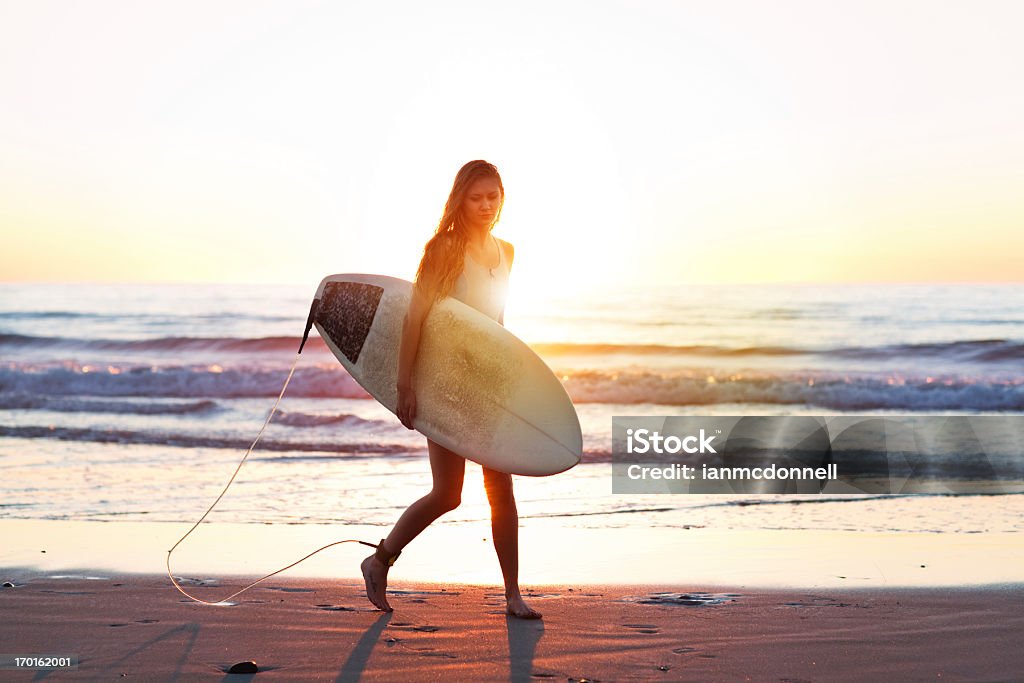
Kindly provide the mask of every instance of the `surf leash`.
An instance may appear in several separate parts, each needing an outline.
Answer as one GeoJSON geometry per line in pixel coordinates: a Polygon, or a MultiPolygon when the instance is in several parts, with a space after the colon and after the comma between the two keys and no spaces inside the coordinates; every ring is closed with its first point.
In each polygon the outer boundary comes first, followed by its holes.
{"type": "Polygon", "coordinates": [[[291,380],[312,326],[319,303],[319,299],[314,299],[307,321],[301,344],[277,399],[253,442],[248,448],[222,492],[208,509],[192,527],[167,552],[166,564],[167,574],[176,589],[191,600],[202,604],[214,606],[229,606],[235,604],[228,601],[265,580],[298,564],[326,549],[340,544],[353,542],[377,549],[381,545],[355,539],[348,539],[336,541],[321,547],[302,558],[255,581],[228,596],[217,601],[207,601],[192,595],[185,591],[171,572],[170,559],[173,552],[204,520],[224,496],[249,456],[256,446],[277,410],[291,380]]]}

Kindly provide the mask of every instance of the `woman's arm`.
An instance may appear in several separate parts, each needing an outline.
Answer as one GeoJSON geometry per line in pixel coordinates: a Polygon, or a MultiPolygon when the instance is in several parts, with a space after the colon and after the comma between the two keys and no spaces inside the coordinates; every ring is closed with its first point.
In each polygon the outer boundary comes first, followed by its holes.
{"type": "Polygon", "coordinates": [[[412,375],[421,335],[423,322],[429,312],[433,303],[432,288],[424,283],[417,283],[413,288],[410,304],[403,323],[403,329],[398,361],[397,392],[398,396],[396,413],[403,425],[409,429],[413,429],[412,423],[416,415],[416,399],[412,381],[412,375]]]}
{"type": "Polygon", "coordinates": [[[399,355],[398,382],[398,388],[408,388],[412,386],[411,376],[419,344],[422,328],[422,324],[432,304],[418,286],[414,286],[410,304],[403,323],[403,331],[399,355]]]}

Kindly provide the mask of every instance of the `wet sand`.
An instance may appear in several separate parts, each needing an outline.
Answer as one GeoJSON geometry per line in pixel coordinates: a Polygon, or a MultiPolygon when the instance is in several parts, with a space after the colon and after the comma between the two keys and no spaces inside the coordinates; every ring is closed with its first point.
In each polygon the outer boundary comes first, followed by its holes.
{"type": "MultiPolygon", "coordinates": [[[[399,582],[388,595],[395,611],[387,616],[370,608],[357,581],[275,577],[240,596],[235,606],[209,607],[186,600],[163,575],[32,575],[23,571],[13,587],[0,589],[2,651],[11,654],[76,654],[80,661],[77,671],[0,671],[2,680],[227,680],[364,681],[723,680],[1011,680],[1024,668],[1019,639],[1024,629],[1024,585],[955,589],[737,589],[700,585],[640,586],[547,586],[530,589],[528,600],[545,615],[542,622],[505,618],[500,588],[399,582]],[[224,676],[233,663],[255,660],[260,674],[224,676]]],[[[219,599],[245,584],[237,579],[190,579],[185,589],[205,599],[219,599]]]]}
{"type": "MultiPolygon", "coordinates": [[[[648,527],[606,528],[566,528],[564,519],[524,521],[520,533],[520,581],[525,585],[618,584],[675,585],[682,583],[754,588],[959,587],[1024,582],[1024,547],[1019,533],[888,533],[797,529],[761,530],[648,527]]],[[[158,575],[164,573],[168,551],[192,524],[0,519],[0,567],[29,567],[38,573],[107,572],[158,575]]],[[[318,548],[341,539],[379,540],[387,531],[384,527],[349,525],[203,523],[173,552],[171,572],[187,576],[240,576],[254,580],[300,559],[318,548]]],[[[437,522],[407,547],[392,574],[394,580],[492,585],[502,582],[487,523],[453,524],[437,522]]],[[[352,543],[327,549],[280,575],[294,577],[359,577],[358,563],[370,550],[352,543]]]]}

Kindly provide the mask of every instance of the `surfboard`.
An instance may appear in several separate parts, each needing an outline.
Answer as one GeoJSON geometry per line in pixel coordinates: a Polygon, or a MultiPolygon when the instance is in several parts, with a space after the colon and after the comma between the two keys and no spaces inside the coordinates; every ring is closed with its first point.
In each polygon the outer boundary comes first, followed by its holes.
{"type": "MultiPolygon", "coordinates": [[[[425,319],[413,372],[413,384],[417,399],[417,413],[412,426],[422,434],[463,457],[490,468],[512,474],[543,476],[563,472],[580,462],[583,440],[576,410],[561,383],[546,364],[527,345],[495,321],[450,296],[434,304],[425,319]]],[[[322,279],[310,311],[310,320],[334,355],[357,382],[392,413],[396,412],[398,357],[404,321],[412,294],[412,283],[401,279],[369,274],[337,274],[322,279]]]]}

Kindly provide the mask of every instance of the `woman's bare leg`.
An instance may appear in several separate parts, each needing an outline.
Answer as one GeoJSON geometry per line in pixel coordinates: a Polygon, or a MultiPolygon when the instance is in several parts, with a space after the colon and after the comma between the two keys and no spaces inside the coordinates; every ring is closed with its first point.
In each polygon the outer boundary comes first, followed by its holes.
{"type": "MultiPolygon", "coordinates": [[[[383,543],[384,552],[391,555],[399,552],[437,518],[460,505],[466,460],[428,439],[428,449],[433,481],[432,491],[408,507],[383,543]]],[[[387,577],[389,566],[376,558],[376,554],[372,554],[362,562],[361,567],[366,585],[367,597],[378,608],[388,612],[393,611],[386,599],[387,577]]]]}
{"type": "Polygon", "coordinates": [[[485,488],[491,508],[493,541],[498,557],[504,580],[507,605],[506,613],[516,617],[531,619],[541,619],[541,614],[527,605],[522,598],[518,582],[518,517],[511,475],[483,467],[485,488]]]}

